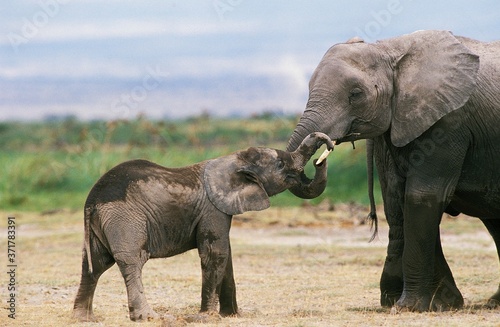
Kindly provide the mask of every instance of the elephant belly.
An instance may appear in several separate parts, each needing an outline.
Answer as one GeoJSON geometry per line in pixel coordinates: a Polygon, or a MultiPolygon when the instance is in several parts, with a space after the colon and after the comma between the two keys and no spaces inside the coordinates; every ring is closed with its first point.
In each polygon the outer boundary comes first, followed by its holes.
{"type": "Polygon", "coordinates": [[[197,247],[196,238],[194,235],[189,235],[189,228],[182,230],[165,225],[151,232],[148,238],[148,250],[151,258],[161,258],[170,257],[185,252],[197,247]]]}
{"type": "Polygon", "coordinates": [[[456,210],[467,215],[483,218],[496,218],[500,219],[500,195],[498,192],[494,193],[480,192],[456,192],[450,204],[451,207],[456,210]]]}
{"type": "Polygon", "coordinates": [[[150,258],[160,258],[173,256],[187,251],[196,247],[196,227],[199,215],[197,211],[195,203],[196,193],[177,185],[166,185],[151,182],[138,185],[142,198],[138,201],[129,204],[134,206],[136,211],[140,211],[147,223],[147,250],[150,254],[150,258]]]}
{"type": "Polygon", "coordinates": [[[454,195],[450,204],[452,208],[468,215],[483,218],[496,218],[500,219],[500,172],[496,169],[483,167],[482,170],[478,170],[479,174],[470,174],[468,178],[460,180],[454,195]]]}
{"type": "Polygon", "coordinates": [[[196,248],[196,221],[192,216],[188,209],[184,209],[178,206],[166,207],[169,208],[162,213],[159,213],[156,219],[150,219],[148,229],[148,251],[152,258],[160,258],[173,256],[187,251],[196,248]]]}

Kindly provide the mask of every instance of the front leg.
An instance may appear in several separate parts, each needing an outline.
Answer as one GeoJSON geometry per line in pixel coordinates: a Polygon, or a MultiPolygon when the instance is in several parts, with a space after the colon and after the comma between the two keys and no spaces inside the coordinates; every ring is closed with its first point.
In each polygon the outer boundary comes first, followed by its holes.
{"type": "Polygon", "coordinates": [[[229,244],[229,253],[224,276],[221,287],[220,298],[220,315],[224,316],[238,315],[238,309],[236,299],[236,288],[234,278],[233,270],[231,249],[229,244]]]}
{"type": "Polygon", "coordinates": [[[468,140],[462,137],[462,133],[448,133],[445,138],[436,139],[436,131],[449,130],[453,127],[452,132],[457,130],[456,122],[442,119],[417,139],[403,148],[391,148],[406,178],[404,197],[403,218],[404,238],[403,265],[404,288],[400,299],[395,304],[394,311],[405,309],[416,311],[440,310],[444,308],[457,307],[463,303],[463,299],[454,282],[453,277],[442,252],[439,235],[439,227],[443,213],[450,203],[462,171],[463,162],[468,149],[468,140]]]}
{"type": "Polygon", "coordinates": [[[387,250],[387,255],[385,260],[380,282],[380,302],[382,306],[388,307],[392,307],[400,297],[403,291],[404,282],[403,281],[402,256],[404,245],[403,230],[402,226],[393,225],[389,225],[389,242],[387,250]]]}
{"type": "MultiPolygon", "coordinates": [[[[404,223],[405,244],[403,254],[403,265],[404,289],[401,297],[396,303],[393,311],[397,312],[404,309],[420,312],[434,310],[440,310],[460,307],[463,303],[463,298],[456,286],[453,277],[442,252],[440,241],[439,226],[444,209],[443,202],[438,200],[447,198],[442,192],[435,193],[436,187],[432,192],[426,191],[414,183],[408,185],[407,189],[411,190],[405,196],[404,223]]],[[[441,188],[441,190],[446,190],[449,188],[441,188]]]]}
{"type": "Polygon", "coordinates": [[[435,266],[433,291],[431,305],[433,310],[440,311],[463,307],[464,302],[463,297],[456,285],[451,271],[447,263],[442,250],[439,231],[436,239],[435,258],[436,262],[435,266]]]}
{"type": "Polygon", "coordinates": [[[441,213],[437,204],[435,195],[426,194],[417,189],[408,193],[405,198],[404,217],[404,228],[405,246],[403,252],[403,265],[404,287],[401,298],[395,304],[396,310],[403,309],[408,309],[412,311],[428,311],[430,307],[434,277],[435,253],[436,239],[438,235],[440,217],[441,213]]]}
{"type": "Polygon", "coordinates": [[[403,286],[402,256],[404,247],[403,216],[403,209],[405,180],[398,174],[394,160],[386,144],[383,136],[374,139],[374,156],[381,188],[386,219],[389,226],[387,254],[385,261],[383,270],[380,281],[380,301],[382,306],[392,307],[402,294],[403,286]]]}
{"type": "MultiPolygon", "coordinates": [[[[200,313],[216,313],[219,302],[219,298],[221,298],[221,313],[233,314],[230,308],[233,303],[233,297],[235,297],[235,289],[232,271],[232,265],[229,238],[229,232],[231,217],[226,215],[219,220],[208,222],[200,221],[197,234],[199,255],[201,260],[202,276],[202,296],[200,313]]],[[[236,309],[236,300],[234,299],[234,309],[236,309]]]]}
{"type": "MultiPolygon", "coordinates": [[[[402,295],[404,282],[403,281],[402,256],[404,245],[404,240],[401,236],[400,240],[391,235],[402,233],[402,228],[394,225],[390,227],[389,235],[388,253],[386,258],[380,283],[381,293],[381,305],[389,307],[393,306],[402,295]]],[[[433,284],[431,288],[432,292],[431,301],[431,309],[439,311],[447,310],[463,306],[464,301],[462,296],[455,283],[453,276],[442,251],[439,235],[436,240],[435,259],[435,266],[433,284]]]]}

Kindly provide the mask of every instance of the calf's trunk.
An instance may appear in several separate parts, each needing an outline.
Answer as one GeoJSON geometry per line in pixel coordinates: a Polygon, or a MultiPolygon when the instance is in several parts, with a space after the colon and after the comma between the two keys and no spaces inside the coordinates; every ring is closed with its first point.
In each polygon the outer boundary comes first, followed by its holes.
{"type": "MultiPolygon", "coordinates": [[[[330,138],[326,134],[317,132],[307,135],[299,145],[297,141],[300,137],[294,134],[288,144],[287,151],[293,151],[292,156],[298,161],[302,168],[304,167],[320,146],[326,144],[329,151],[333,149],[334,145],[330,138]]],[[[316,170],[314,178],[312,180],[307,177],[302,169],[302,171],[298,185],[289,189],[295,195],[301,198],[308,199],[314,198],[322,194],[326,187],[327,179],[327,164],[324,160],[320,165],[314,165],[316,170]]]]}

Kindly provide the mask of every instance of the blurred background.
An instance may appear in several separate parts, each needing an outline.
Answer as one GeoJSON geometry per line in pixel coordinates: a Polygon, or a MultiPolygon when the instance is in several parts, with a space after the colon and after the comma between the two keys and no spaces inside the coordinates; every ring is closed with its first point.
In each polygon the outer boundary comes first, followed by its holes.
{"type": "MultiPolygon", "coordinates": [[[[362,1],[267,1],[227,0],[189,1],[100,1],[38,0],[34,1],[5,1],[0,4],[0,119],[0,208],[16,210],[52,210],[59,207],[82,208],[88,190],[101,174],[123,160],[141,157],[169,166],[182,166],[255,145],[283,148],[307,100],[309,77],[329,46],[358,36],[370,42],[423,29],[442,29],[484,41],[496,40],[500,31],[500,2],[493,0],[422,1],[402,0],[362,1]]],[[[330,181],[325,195],[313,201],[367,201],[364,144],[360,142],[355,151],[348,144],[338,148],[330,160],[330,181]]],[[[286,193],[273,199],[273,205],[297,205],[303,202],[286,193]]]]}
{"type": "Polygon", "coordinates": [[[497,39],[500,31],[500,1],[431,1],[392,0],[372,1],[271,1],[219,0],[197,1],[101,1],[37,0],[33,1],[5,1],[0,6],[0,25],[3,32],[0,41],[0,119],[40,119],[71,115],[86,119],[106,118],[110,119],[135,117],[139,112],[154,118],[179,118],[207,113],[211,115],[244,117],[265,111],[299,114],[305,106],[309,77],[324,53],[332,45],[358,35],[369,42],[423,29],[442,29],[485,41],[497,39]]]}

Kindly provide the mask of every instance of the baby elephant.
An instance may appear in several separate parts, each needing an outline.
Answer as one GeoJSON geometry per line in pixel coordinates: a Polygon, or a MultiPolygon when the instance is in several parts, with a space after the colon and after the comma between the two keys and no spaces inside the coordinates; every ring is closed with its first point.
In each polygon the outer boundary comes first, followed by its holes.
{"type": "Polygon", "coordinates": [[[145,160],[136,160],[125,162],[113,168],[101,177],[91,190],[85,204],[84,228],[85,232],[82,263],[82,272],[80,284],[74,305],[74,316],[81,320],[95,320],[92,310],[93,296],[99,277],[116,262],[124,278],[127,290],[130,320],[146,320],[159,317],[146,302],[141,276],[142,268],[148,259],[170,257],[197,247],[201,262],[202,276],[201,313],[215,312],[220,305],[219,313],[224,316],[238,314],[229,236],[232,215],[251,210],[263,210],[270,206],[269,197],[292,187],[302,189],[304,194],[320,194],[326,186],[326,164],[315,165],[316,173],[313,180],[306,178],[303,170],[305,165],[320,146],[324,144],[331,150],[335,144],[323,133],[312,133],[306,137],[296,151],[288,152],[267,148],[251,148],[226,156],[206,161],[183,168],[166,168],[145,160]]]}

